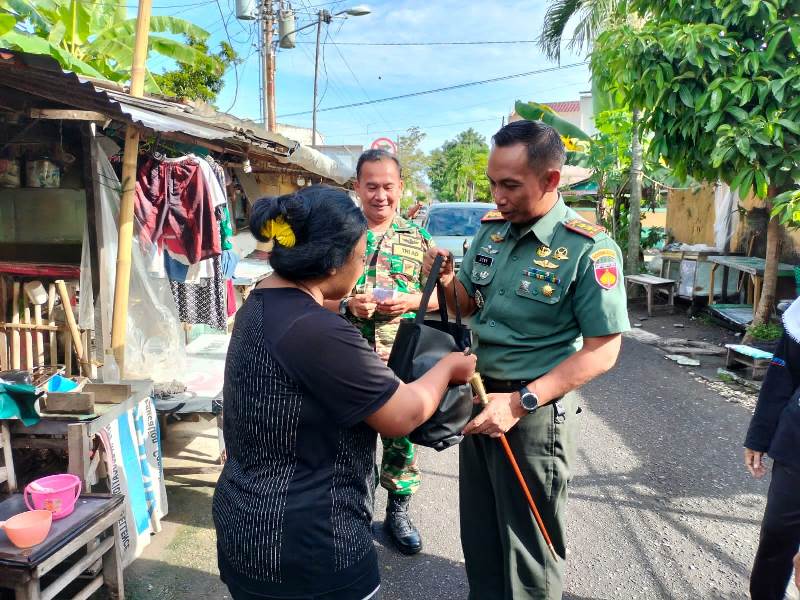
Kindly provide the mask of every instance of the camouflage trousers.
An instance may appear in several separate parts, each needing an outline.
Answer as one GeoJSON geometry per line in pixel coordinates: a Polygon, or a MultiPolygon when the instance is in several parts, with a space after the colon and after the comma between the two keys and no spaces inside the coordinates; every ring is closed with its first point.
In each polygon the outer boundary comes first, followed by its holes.
{"type": "Polygon", "coordinates": [[[400,495],[413,495],[420,485],[420,470],[417,464],[415,445],[407,437],[395,438],[382,437],[383,449],[379,480],[382,487],[392,493],[400,495]]]}

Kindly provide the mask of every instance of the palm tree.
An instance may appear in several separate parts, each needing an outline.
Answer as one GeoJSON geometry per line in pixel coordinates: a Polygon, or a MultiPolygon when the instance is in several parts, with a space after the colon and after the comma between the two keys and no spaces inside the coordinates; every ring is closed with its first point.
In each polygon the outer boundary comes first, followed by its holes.
{"type": "MultiPolygon", "coordinates": [[[[112,2],[89,2],[85,0],[0,0],[0,46],[24,52],[50,55],[66,69],[82,75],[123,83],[129,79],[133,53],[136,18],[127,18],[124,0],[116,4],[112,2]]],[[[150,35],[149,50],[166,58],[190,65],[216,67],[208,56],[190,45],[162,35],[150,35]]],[[[150,32],[176,34],[190,39],[207,40],[209,33],[191,22],[171,16],[155,16],[151,18],[150,32]]],[[[146,89],[151,92],[160,92],[159,86],[147,70],[145,82],[146,89]]]]}
{"type": "MultiPolygon", "coordinates": [[[[589,49],[595,39],[605,28],[611,19],[617,15],[624,0],[552,0],[545,15],[543,30],[538,41],[539,47],[550,60],[560,62],[562,45],[566,42],[566,47],[579,52],[589,49]],[[577,19],[573,37],[566,41],[564,37],[568,24],[577,19]]],[[[628,253],[626,263],[626,273],[638,274],[640,246],[642,181],[643,160],[640,128],[641,113],[637,107],[633,107],[633,135],[631,151],[631,162],[628,253]]]]}

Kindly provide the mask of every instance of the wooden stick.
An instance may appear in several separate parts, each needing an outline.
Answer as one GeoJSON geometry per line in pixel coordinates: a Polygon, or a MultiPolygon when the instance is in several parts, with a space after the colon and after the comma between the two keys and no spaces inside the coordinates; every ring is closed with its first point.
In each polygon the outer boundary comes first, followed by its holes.
{"type": "MultiPolygon", "coordinates": [[[[25,369],[32,370],[34,366],[33,361],[33,337],[30,329],[24,329],[25,351],[25,359],[26,357],[25,369]]],[[[25,303],[23,321],[27,325],[32,325],[31,320],[31,311],[26,301],[25,303]]]]}
{"type": "Polygon", "coordinates": [[[75,319],[66,285],[64,280],[57,280],[55,283],[64,308],[65,316],[69,332],[84,375],[89,376],[90,372],[90,367],[84,351],[80,333],[75,319]]]}
{"type": "Polygon", "coordinates": [[[34,304],[34,322],[37,327],[35,336],[36,356],[35,364],[38,366],[44,365],[44,340],[42,331],[39,327],[43,326],[42,313],[42,304],[34,304]]]}
{"type": "Polygon", "coordinates": [[[34,323],[0,323],[0,330],[21,330],[19,331],[27,330],[44,332],[45,331],[51,331],[53,332],[60,331],[64,328],[54,325],[46,325],[42,324],[38,325],[34,323]]]}
{"type": "MultiPolygon", "coordinates": [[[[55,327],[54,310],[56,295],[55,284],[50,283],[48,287],[48,317],[50,326],[55,327]]],[[[54,366],[58,364],[58,347],[56,330],[51,330],[49,337],[50,347],[50,365],[54,366]]]]}
{"type": "MultiPolygon", "coordinates": [[[[506,438],[505,434],[501,434],[499,438],[504,450],[527,501],[539,529],[550,551],[553,558],[557,561],[558,557],[548,532],[522,473],[511,448],[506,438]]],[[[484,406],[488,403],[488,397],[480,375],[477,371],[469,381],[484,406]]]]}
{"type": "MultiPolygon", "coordinates": [[[[12,336],[11,353],[11,369],[20,369],[21,365],[20,348],[20,332],[17,330],[13,330],[11,336],[12,336]]],[[[12,324],[19,324],[19,313],[18,308],[20,292],[20,282],[14,282],[13,285],[12,308],[12,324]]]]}
{"type": "MultiPolygon", "coordinates": [[[[0,371],[8,370],[8,336],[4,330],[0,332],[0,371]]],[[[7,293],[6,278],[0,275],[0,322],[5,322],[7,318],[7,293]]]]}

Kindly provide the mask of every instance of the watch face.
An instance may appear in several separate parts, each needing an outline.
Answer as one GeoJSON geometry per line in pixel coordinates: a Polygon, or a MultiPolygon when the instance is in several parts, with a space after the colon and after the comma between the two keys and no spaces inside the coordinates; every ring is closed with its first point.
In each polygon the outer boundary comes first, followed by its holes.
{"type": "Polygon", "coordinates": [[[538,398],[534,394],[529,391],[524,391],[521,395],[520,402],[523,407],[524,408],[529,411],[535,410],[538,406],[538,398]]]}

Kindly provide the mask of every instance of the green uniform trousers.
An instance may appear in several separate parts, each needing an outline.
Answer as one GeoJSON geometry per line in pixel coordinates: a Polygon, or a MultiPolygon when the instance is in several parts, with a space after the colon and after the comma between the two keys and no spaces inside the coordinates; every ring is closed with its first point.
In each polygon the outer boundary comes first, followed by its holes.
{"type": "Polygon", "coordinates": [[[380,485],[389,492],[399,495],[413,495],[419,487],[421,474],[417,462],[415,445],[406,437],[396,438],[382,437],[383,449],[380,472],[380,485]]]}
{"type": "Polygon", "coordinates": [[[565,415],[559,416],[555,404],[548,405],[525,417],[506,435],[560,559],[554,561],[539,530],[499,440],[485,435],[468,436],[460,445],[460,477],[459,481],[461,537],[470,589],[469,600],[556,600],[562,598],[566,537],[564,517],[567,498],[567,485],[571,477],[570,467],[574,458],[577,435],[577,398],[570,394],[561,399],[565,415]]]}

